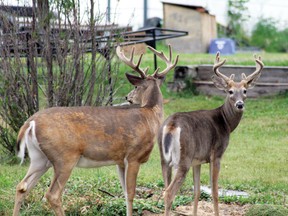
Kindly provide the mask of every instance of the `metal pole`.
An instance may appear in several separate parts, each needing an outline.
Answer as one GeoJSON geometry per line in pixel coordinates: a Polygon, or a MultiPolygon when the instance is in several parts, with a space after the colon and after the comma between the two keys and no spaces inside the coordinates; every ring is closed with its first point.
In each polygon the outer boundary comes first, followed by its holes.
{"type": "Polygon", "coordinates": [[[147,12],[148,4],[148,0],[144,0],[144,9],[143,14],[144,12],[143,22],[143,26],[145,26],[145,23],[147,19],[147,12]]]}
{"type": "MultiPolygon", "coordinates": [[[[156,40],[155,27],[152,31],[153,40],[152,45],[153,48],[156,49],[156,40]]],[[[155,54],[154,55],[154,68],[156,71],[157,67],[157,58],[155,54]]]]}
{"type": "Polygon", "coordinates": [[[108,1],[107,4],[107,20],[110,24],[111,21],[111,17],[110,15],[111,9],[111,0],[106,0],[108,1]]]}

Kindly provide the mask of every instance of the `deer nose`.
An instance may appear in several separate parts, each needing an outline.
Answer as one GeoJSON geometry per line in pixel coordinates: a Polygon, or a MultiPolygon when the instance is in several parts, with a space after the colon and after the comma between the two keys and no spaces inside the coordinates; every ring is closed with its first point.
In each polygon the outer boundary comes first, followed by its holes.
{"type": "Polygon", "coordinates": [[[237,101],[235,105],[236,105],[237,108],[241,110],[242,109],[244,108],[244,102],[242,101],[237,101]]]}

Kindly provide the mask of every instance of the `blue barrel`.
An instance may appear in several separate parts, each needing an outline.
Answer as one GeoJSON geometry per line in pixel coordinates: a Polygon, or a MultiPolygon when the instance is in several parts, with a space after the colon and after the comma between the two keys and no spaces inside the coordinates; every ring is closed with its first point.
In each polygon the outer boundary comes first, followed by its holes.
{"type": "Polygon", "coordinates": [[[226,55],[235,54],[235,44],[234,40],[233,40],[229,38],[216,38],[218,39],[213,39],[210,44],[209,49],[209,53],[211,54],[215,54],[219,51],[221,54],[226,55]]]}

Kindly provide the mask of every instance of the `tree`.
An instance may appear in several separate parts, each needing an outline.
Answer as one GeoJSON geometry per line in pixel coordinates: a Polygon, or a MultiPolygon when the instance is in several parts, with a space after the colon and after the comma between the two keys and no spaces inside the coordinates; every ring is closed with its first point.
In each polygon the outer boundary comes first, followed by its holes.
{"type": "Polygon", "coordinates": [[[97,27],[104,15],[98,14],[94,15],[94,1],[90,0],[90,19],[88,24],[89,28],[83,30],[79,24],[80,16],[78,12],[80,5],[80,1],[70,0],[66,1],[58,0],[33,0],[33,15],[31,20],[26,20],[25,27],[27,31],[23,32],[15,27],[5,34],[0,37],[0,115],[1,119],[0,124],[0,155],[9,155],[14,154],[14,148],[18,131],[26,119],[41,108],[55,106],[107,105],[111,103],[119,70],[117,61],[111,61],[114,55],[110,40],[108,37],[101,50],[95,38],[100,31],[110,31],[111,35],[115,33],[106,26],[101,25],[101,30],[97,27]],[[57,13],[51,11],[52,6],[57,13]]]}
{"type": "Polygon", "coordinates": [[[249,18],[249,15],[246,13],[248,9],[246,5],[249,0],[228,0],[228,9],[227,14],[228,18],[228,22],[227,33],[226,31],[227,36],[235,40],[238,46],[243,46],[248,44],[248,37],[243,27],[243,23],[249,18]]]}
{"type": "Polygon", "coordinates": [[[259,47],[269,52],[287,52],[288,50],[288,40],[287,42],[288,34],[288,29],[280,30],[277,27],[277,21],[271,18],[261,18],[257,23],[254,28],[252,32],[251,41],[251,45],[259,47]]]}

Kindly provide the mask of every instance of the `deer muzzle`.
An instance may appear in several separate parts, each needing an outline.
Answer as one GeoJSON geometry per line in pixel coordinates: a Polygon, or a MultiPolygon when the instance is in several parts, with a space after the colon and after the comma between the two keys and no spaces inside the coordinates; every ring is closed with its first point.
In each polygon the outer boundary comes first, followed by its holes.
{"type": "Polygon", "coordinates": [[[236,108],[239,110],[243,110],[244,108],[244,102],[242,101],[237,101],[235,104],[236,108]]]}

